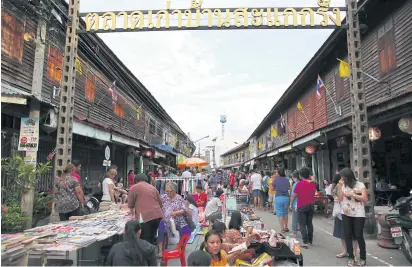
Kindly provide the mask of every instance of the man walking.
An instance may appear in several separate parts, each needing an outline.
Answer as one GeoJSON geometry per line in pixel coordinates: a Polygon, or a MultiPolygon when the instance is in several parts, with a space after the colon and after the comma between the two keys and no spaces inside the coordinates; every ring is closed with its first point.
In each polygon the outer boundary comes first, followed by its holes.
{"type": "Polygon", "coordinates": [[[261,206],[261,191],[262,181],[262,177],[258,171],[256,170],[255,169],[252,173],[250,180],[251,183],[252,195],[254,203],[254,208],[255,208],[259,209],[261,206]]]}
{"type": "Polygon", "coordinates": [[[303,167],[299,172],[301,180],[296,186],[292,197],[290,201],[290,209],[292,209],[292,204],[297,196],[297,204],[298,218],[300,230],[302,235],[303,243],[302,247],[308,248],[308,246],[312,244],[313,240],[313,222],[314,206],[316,189],[316,185],[310,177],[310,171],[307,167],[303,167]]]}

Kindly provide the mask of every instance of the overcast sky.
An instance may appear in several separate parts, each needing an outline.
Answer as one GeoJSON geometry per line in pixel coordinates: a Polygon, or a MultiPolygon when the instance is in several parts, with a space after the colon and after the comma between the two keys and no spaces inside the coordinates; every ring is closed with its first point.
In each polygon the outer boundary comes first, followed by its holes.
{"type": "MultiPolygon", "coordinates": [[[[217,155],[235,146],[234,142],[244,142],[267,114],[283,93],[330,34],[333,30],[247,30],[225,31],[187,31],[120,33],[98,34],[114,52],[146,87],[181,128],[186,133],[190,132],[191,139],[196,140],[209,134],[209,140],[201,141],[201,148],[212,144],[211,139],[219,135],[217,155]],[[228,115],[223,141],[221,132],[220,115],[228,115]]],[[[161,9],[166,7],[165,0],[81,0],[81,12],[104,11],[161,9]]],[[[204,0],[203,7],[317,7],[317,0],[204,0]]],[[[171,0],[171,8],[188,8],[190,0],[171,0]]],[[[344,0],[332,0],[331,6],[344,6],[344,0]]]]}

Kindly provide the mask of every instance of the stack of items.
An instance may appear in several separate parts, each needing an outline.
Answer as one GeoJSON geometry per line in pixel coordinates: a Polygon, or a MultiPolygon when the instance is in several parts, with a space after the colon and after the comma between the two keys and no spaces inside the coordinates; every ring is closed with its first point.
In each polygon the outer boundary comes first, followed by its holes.
{"type": "Polygon", "coordinates": [[[103,240],[117,234],[121,234],[124,230],[126,222],[134,217],[127,215],[127,211],[117,210],[110,210],[105,212],[101,212],[83,216],[82,220],[72,220],[55,224],[51,224],[27,230],[23,233],[12,235],[2,235],[2,254],[15,251],[24,248],[25,245],[33,243],[30,249],[49,251],[66,251],[75,250],[79,248],[88,246],[98,240],[103,240]]]}
{"type": "Polygon", "coordinates": [[[99,207],[99,211],[101,211],[101,212],[110,210],[111,204],[111,202],[110,202],[102,201],[104,202],[100,202],[99,207]]]}
{"type": "MultiPolygon", "coordinates": [[[[270,266],[273,261],[273,257],[266,253],[262,253],[257,257],[256,258],[251,260],[252,261],[244,261],[239,259],[235,261],[235,266],[270,266]]],[[[244,251],[248,250],[246,243],[243,243],[233,248],[229,253],[230,254],[237,252],[244,251]]]]}

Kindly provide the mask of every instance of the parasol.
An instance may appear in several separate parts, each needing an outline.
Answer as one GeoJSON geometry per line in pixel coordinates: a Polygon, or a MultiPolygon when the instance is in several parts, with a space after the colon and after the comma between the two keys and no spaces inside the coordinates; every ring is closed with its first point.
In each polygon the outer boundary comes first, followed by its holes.
{"type": "Polygon", "coordinates": [[[186,159],[181,163],[178,164],[178,168],[195,167],[199,167],[206,166],[210,165],[205,160],[198,158],[189,158],[187,159],[186,159]]]}

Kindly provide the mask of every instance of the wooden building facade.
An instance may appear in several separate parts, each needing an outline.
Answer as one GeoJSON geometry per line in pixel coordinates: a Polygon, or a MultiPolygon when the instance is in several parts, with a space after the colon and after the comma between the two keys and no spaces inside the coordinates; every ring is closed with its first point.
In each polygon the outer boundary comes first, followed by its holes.
{"type": "MultiPolygon", "coordinates": [[[[152,150],[153,159],[147,158],[144,162],[149,164],[156,159],[166,158],[165,154],[175,158],[190,157],[195,149],[194,144],[172,119],[145,87],[96,34],[79,34],[78,55],[76,63],[76,84],[73,131],[74,148],[72,158],[81,159],[83,167],[82,177],[100,177],[104,172],[103,162],[105,145],[110,145],[112,163],[118,165],[120,176],[125,177],[129,169],[137,169],[139,158],[145,155],[146,150],[152,150]],[[171,149],[164,150],[154,145],[165,145],[171,149]]],[[[2,58],[1,62],[2,96],[13,95],[28,98],[27,103],[23,105],[2,102],[2,112],[5,116],[2,122],[3,142],[11,145],[18,136],[21,117],[28,117],[30,100],[35,98],[42,102],[40,124],[53,124],[53,118],[60,100],[59,93],[62,81],[63,57],[67,16],[67,1],[47,1],[45,6],[38,6],[28,1],[14,1],[4,0],[2,4],[2,58]],[[33,74],[36,44],[40,39],[45,46],[45,52],[41,95],[32,95],[33,74]],[[38,36],[39,13],[46,22],[46,36],[38,36]]],[[[51,153],[55,146],[55,130],[41,126],[39,155],[51,153]]],[[[41,187],[46,188],[52,185],[50,175],[44,183],[41,187]]],[[[13,149],[2,151],[2,157],[10,156],[13,149]]],[[[39,162],[46,160],[39,156],[39,162]]],[[[82,21],[81,28],[86,27],[82,21]]]]}

